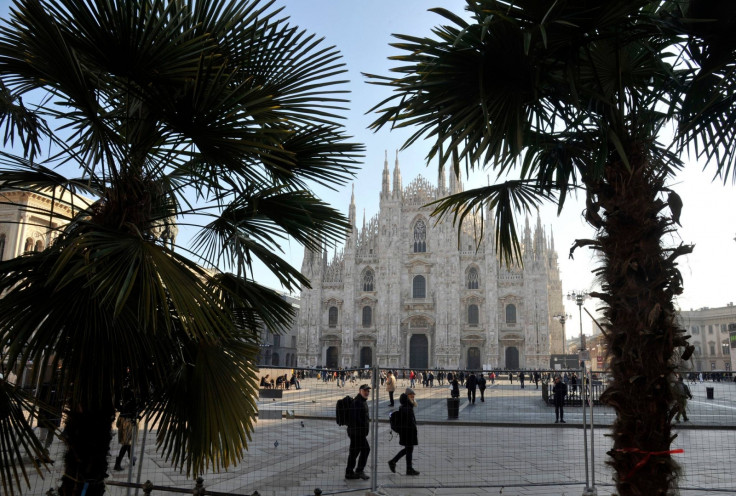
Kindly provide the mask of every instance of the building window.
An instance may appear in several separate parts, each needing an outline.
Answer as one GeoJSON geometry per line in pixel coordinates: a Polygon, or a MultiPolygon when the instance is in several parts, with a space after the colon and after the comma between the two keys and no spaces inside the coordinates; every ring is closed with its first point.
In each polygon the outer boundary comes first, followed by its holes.
{"type": "Polygon", "coordinates": [[[477,326],[479,322],[479,310],[478,305],[474,304],[468,305],[468,324],[472,326],[477,326]]]}
{"type": "Polygon", "coordinates": [[[708,328],[708,334],[713,334],[713,325],[709,325],[708,328]]]}
{"type": "Polygon", "coordinates": [[[328,314],[328,323],[329,327],[336,327],[338,322],[338,311],[337,307],[333,306],[329,307],[328,314]]]}
{"type": "Polygon", "coordinates": [[[279,366],[279,358],[280,358],[278,353],[273,353],[272,358],[272,365],[277,366],[279,366]]]}
{"type": "Polygon", "coordinates": [[[721,332],[723,333],[727,332],[727,325],[725,324],[721,324],[720,327],[721,332]]]}
{"type": "Polygon", "coordinates": [[[716,370],[716,362],[711,362],[711,368],[712,370],[716,370]]]}
{"type": "Polygon", "coordinates": [[[4,252],[6,239],[6,235],[4,234],[0,234],[0,261],[4,261],[4,252]]]}
{"type": "Polygon", "coordinates": [[[713,356],[716,354],[715,348],[715,344],[713,343],[709,343],[709,347],[710,355],[713,356]]]}
{"type": "Polygon", "coordinates": [[[24,248],[24,253],[30,253],[33,249],[34,244],[32,238],[28,237],[26,240],[24,248]]]}
{"type": "Polygon", "coordinates": [[[694,335],[698,335],[699,333],[699,326],[692,326],[692,334],[694,335]]]}
{"type": "Polygon", "coordinates": [[[364,271],[362,284],[363,286],[363,291],[371,292],[374,291],[374,273],[371,269],[367,269],[364,271]]]}
{"type": "Polygon", "coordinates": [[[34,251],[37,252],[43,251],[44,247],[43,242],[44,241],[38,240],[37,241],[35,244],[34,251]]]}
{"type": "Polygon", "coordinates": [[[423,220],[419,220],[415,225],[414,230],[414,243],[413,250],[415,253],[426,252],[426,225],[423,220]]]}
{"type": "Polygon", "coordinates": [[[274,335],[273,338],[273,346],[276,347],[280,347],[280,337],[282,337],[278,335],[274,335]]]}
{"type": "Polygon", "coordinates": [[[419,299],[426,298],[426,281],[424,276],[418,275],[413,278],[412,298],[419,299]]]}
{"type": "Polygon", "coordinates": [[[369,306],[365,306],[362,310],[362,327],[367,328],[371,327],[372,323],[372,308],[369,306]]]}
{"type": "Polygon", "coordinates": [[[728,356],[730,353],[730,347],[729,340],[724,340],[722,343],[722,355],[724,356],[728,356]]]}
{"type": "Polygon", "coordinates": [[[701,355],[701,348],[699,344],[696,344],[695,346],[694,355],[697,356],[701,355]]]}
{"type": "Polygon", "coordinates": [[[291,336],[291,348],[296,348],[296,336],[291,336]]]}
{"type": "Polygon", "coordinates": [[[466,282],[467,289],[479,289],[479,278],[478,271],[475,267],[471,267],[467,273],[467,284],[466,282]]]}
{"type": "Polygon", "coordinates": [[[506,306],[506,323],[516,323],[516,309],[515,305],[511,304],[510,304],[506,306]]]}

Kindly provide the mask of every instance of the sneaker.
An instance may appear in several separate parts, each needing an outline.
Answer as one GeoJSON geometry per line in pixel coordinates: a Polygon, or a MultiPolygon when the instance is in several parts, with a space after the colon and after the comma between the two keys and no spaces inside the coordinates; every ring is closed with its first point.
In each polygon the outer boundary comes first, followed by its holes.
{"type": "Polygon", "coordinates": [[[407,469],[406,474],[406,475],[411,476],[416,476],[420,474],[421,473],[413,469],[407,469]]]}
{"type": "Polygon", "coordinates": [[[392,473],[396,473],[396,462],[392,460],[390,460],[389,462],[388,460],[388,465],[392,473]]]}
{"type": "Polygon", "coordinates": [[[351,472],[345,474],[345,479],[351,480],[358,479],[358,477],[355,473],[351,472]]]}
{"type": "Polygon", "coordinates": [[[566,423],[566,421],[562,420],[560,420],[560,423],[566,423]]]}
{"type": "Polygon", "coordinates": [[[356,479],[359,478],[363,480],[368,480],[370,477],[362,471],[359,471],[354,474],[356,479]]]}
{"type": "Polygon", "coordinates": [[[554,424],[555,422],[556,424],[559,423],[559,420],[555,420],[554,424]]]}

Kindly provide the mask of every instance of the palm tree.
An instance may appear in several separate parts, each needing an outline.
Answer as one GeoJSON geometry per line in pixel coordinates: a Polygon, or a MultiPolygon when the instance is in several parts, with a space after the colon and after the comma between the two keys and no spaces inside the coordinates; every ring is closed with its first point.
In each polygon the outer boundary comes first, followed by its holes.
{"type": "Polygon", "coordinates": [[[715,174],[727,179],[736,148],[734,121],[734,8],[722,2],[615,2],[511,0],[467,0],[468,20],[444,9],[432,9],[447,21],[433,30],[433,37],[398,35],[395,77],[370,76],[373,83],[390,87],[394,93],[374,108],[380,114],[372,127],[416,127],[406,146],[423,137],[434,141],[428,158],[439,156],[441,164],[451,160],[457,172],[464,161],[466,169],[485,168],[497,171],[500,183],[461,193],[435,203],[435,215],[461,218],[483,205],[495,208],[496,244],[503,261],[522,260],[514,229],[514,213],[551,198],[562,209],[569,195],[580,190],[586,197],[585,220],[596,229],[595,239],[578,239],[570,252],[584,245],[597,251],[601,261],[594,271],[602,290],[593,294],[602,302],[606,348],[613,380],[603,399],[617,411],[609,458],[620,495],[665,495],[675,486],[679,468],[669,453],[674,402],[673,371],[694,350],[678,323],[674,298],[683,291],[676,260],[693,249],[687,245],[667,246],[665,239],[678,225],[682,202],[671,186],[675,172],[683,166],[679,153],[689,147],[715,165],[715,174]],[[514,179],[503,182],[512,171],[514,179]]]}
{"type": "MultiPolygon", "coordinates": [[[[89,198],[87,205],[66,216],[61,209],[35,213],[65,220],[52,234],[56,241],[44,250],[0,263],[0,336],[7,364],[21,369],[31,362],[34,381],[48,370],[65,402],[65,472],[59,492],[66,494],[103,494],[115,407],[123,387],[129,383],[138,396],[140,411],[158,424],[157,446],[174,465],[194,475],[231,466],[241,460],[254,424],[256,383],[257,326],[276,329],[292,321],[292,309],[278,294],[252,280],[256,261],[272,271],[288,291],[310,283],[280,256],[279,242],[288,237],[314,250],[343,238],[347,219],[311,193],[310,183],[335,188],[352,178],[362,146],[348,142],[339,123],[345,104],[340,76],[346,70],[336,49],[288,24],[271,1],[105,0],[17,0],[0,28],[0,94],[5,143],[16,147],[0,154],[0,184],[3,190],[27,191],[48,198],[50,205],[71,205],[70,194],[89,198]],[[190,234],[191,242],[174,244],[158,235],[175,222],[190,234]]],[[[20,456],[40,457],[41,447],[23,416],[32,401],[14,386],[0,379],[0,462],[4,495],[20,491],[28,478],[20,456]]]]}

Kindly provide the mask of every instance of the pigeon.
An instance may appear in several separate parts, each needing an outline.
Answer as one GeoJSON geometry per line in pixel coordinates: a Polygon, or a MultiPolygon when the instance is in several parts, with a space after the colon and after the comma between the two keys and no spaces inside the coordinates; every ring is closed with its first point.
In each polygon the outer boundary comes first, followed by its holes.
{"type": "Polygon", "coordinates": [[[279,442],[277,441],[274,442],[274,447],[278,447],[279,446],[279,442]]]}
{"type": "Polygon", "coordinates": [[[300,423],[302,428],[306,427],[305,426],[304,422],[302,420],[300,423]]]}

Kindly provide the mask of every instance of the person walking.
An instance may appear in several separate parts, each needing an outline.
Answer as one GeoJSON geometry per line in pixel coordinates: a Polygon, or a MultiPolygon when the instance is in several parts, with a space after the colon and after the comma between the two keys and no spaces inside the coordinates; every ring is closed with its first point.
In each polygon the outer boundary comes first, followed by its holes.
{"type": "Polygon", "coordinates": [[[564,419],[564,400],[567,394],[567,385],[563,382],[561,380],[559,376],[555,376],[554,384],[553,389],[553,399],[555,407],[555,414],[556,418],[555,423],[566,423],[564,419]]]}
{"type": "Polygon", "coordinates": [[[450,381],[451,389],[451,398],[459,398],[460,395],[459,390],[459,383],[457,377],[458,376],[453,376],[451,383],[450,381]]]}
{"type": "Polygon", "coordinates": [[[50,463],[54,463],[50,456],[50,449],[53,442],[56,430],[60,427],[62,414],[62,406],[61,395],[57,395],[56,387],[48,382],[41,385],[39,393],[39,398],[46,404],[39,409],[38,420],[38,426],[40,430],[39,440],[43,446],[42,456],[36,462],[50,463]]]}
{"type": "Polygon", "coordinates": [[[484,403],[484,392],[486,388],[486,380],[482,371],[479,375],[477,380],[478,388],[480,392],[480,401],[484,403]]]}
{"type": "Polygon", "coordinates": [[[523,389],[525,388],[525,375],[523,371],[522,370],[519,374],[519,376],[520,388],[523,389]]]}
{"type": "Polygon", "coordinates": [[[349,453],[345,475],[345,479],[361,479],[366,480],[370,478],[364,471],[370,451],[370,447],[367,438],[369,431],[370,419],[367,401],[371,388],[368,384],[362,384],[359,388],[359,392],[354,399],[350,411],[348,418],[348,426],[347,431],[350,441],[349,453]]]}
{"type": "Polygon", "coordinates": [[[470,372],[467,378],[466,382],[466,386],[468,393],[468,399],[470,404],[475,404],[476,395],[477,379],[474,373],[470,372]]]}
{"type": "Polygon", "coordinates": [[[396,389],[396,380],[392,372],[389,371],[386,378],[385,384],[386,390],[389,395],[389,407],[394,407],[394,393],[396,389]]]}
{"type": "Polygon", "coordinates": [[[399,428],[399,444],[404,447],[388,462],[391,472],[396,473],[396,463],[404,456],[406,456],[406,475],[413,476],[421,474],[413,468],[413,454],[414,446],[418,445],[418,437],[416,420],[414,410],[417,404],[415,400],[415,393],[413,389],[407,388],[403,394],[399,397],[400,407],[397,413],[399,416],[398,422],[399,428]]]}
{"type": "Polygon", "coordinates": [[[675,384],[675,391],[677,412],[675,416],[675,421],[679,423],[681,415],[686,423],[689,421],[686,412],[687,400],[693,398],[689,387],[685,384],[684,379],[681,375],[678,375],[677,381],[675,384]]]}
{"type": "Polygon", "coordinates": [[[125,386],[122,391],[119,414],[116,424],[118,431],[118,440],[121,445],[120,450],[115,462],[114,470],[119,471],[124,470],[121,464],[126,452],[130,461],[131,465],[135,467],[136,457],[131,455],[132,449],[131,447],[134,436],[137,436],[137,432],[138,408],[134,392],[130,386],[125,386]]]}

